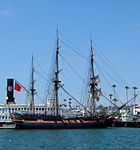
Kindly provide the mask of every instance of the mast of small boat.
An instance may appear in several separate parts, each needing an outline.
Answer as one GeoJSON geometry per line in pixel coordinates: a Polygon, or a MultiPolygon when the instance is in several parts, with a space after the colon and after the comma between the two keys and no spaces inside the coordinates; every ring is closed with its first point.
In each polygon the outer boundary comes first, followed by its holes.
{"type": "Polygon", "coordinates": [[[55,57],[56,65],[55,74],[55,78],[53,82],[54,82],[54,88],[55,102],[55,116],[58,116],[59,114],[59,104],[58,97],[59,83],[62,81],[59,81],[59,57],[58,59],[59,51],[59,36],[58,31],[57,29],[57,34],[56,49],[56,59],[55,57]]]}
{"type": "Polygon", "coordinates": [[[95,90],[95,83],[94,68],[94,57],[92,44],[92,40],[90,40],[90,47],[91,45],[90,50],[90,78],[89,82],[90,88],[90,93],[91,107],[91,113],[92,117],[96,115],[95,113],[96,105],[95,90]]]}
{"type": "Polygon", "coordinates": [[[34,64],[33,57],[32,55],[31,69],[31,86],[30,90],[31,94],[30,109],[32,113],[35,113],[34,104],[34,97],[35,93],[34,82],[35,84],[34,75],[34,64]]]}

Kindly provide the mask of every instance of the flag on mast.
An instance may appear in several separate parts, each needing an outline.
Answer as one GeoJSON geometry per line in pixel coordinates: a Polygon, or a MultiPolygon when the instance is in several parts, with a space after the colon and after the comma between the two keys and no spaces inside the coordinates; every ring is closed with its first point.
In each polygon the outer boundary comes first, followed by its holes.
{"type": "Polygon", "coordinates": [[[13,88],[17,91],[20,91],[21,90],[21,86],[16,80],[15,82],[15,88],[13,88]]]}

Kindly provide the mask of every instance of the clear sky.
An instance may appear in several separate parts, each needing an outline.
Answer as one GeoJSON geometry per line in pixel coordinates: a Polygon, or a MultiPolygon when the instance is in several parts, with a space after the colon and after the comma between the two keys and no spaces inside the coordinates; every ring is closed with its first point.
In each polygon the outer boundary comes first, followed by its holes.
{"type": "MultiPolygon", "coordinates": [[[[140,71],[139,67],[140,63],[140,7],[140,0],[0,0],[0,98],[0,102],[4,102],[6,95],[6,79],[10,77],[19,80],[24,86],[28,85],[30,65],[32,53],[39,63],[49,75],[50,64],[52,57],[52,53],[55,47],[56,26],[58,26],[60,31],[85,54],[88,55],[89,51],[89,40],[91,35],[92,35],[94,46],[96,44],[102,52],[109,60],[118,71],[132,87],[137,86],[140,90],[140,71]]],[[[79,57],[75,58],[67,52],[67,60],[72,62],[75,61],[78,65],[79,57]]],[[[103,88],[104,93],[108,93],[110,92],[104,83],[103,88]]],[[[68,84],[72,89],[75,85],[75,80],[74,82],[69,82],[68,84]]],[[[95,48],[95,59],[98,58],[98,49],[95,48]]],[[[76,86],[81,86],[78,80],[76,86]]],[[[79,73],[78,67],[81,68],[80,64],[76,69],[79,73]]],[[[136,100],[140,103],[139,96],[136,100]]],[[[118,84],[113,82],[110,84],[118,84]]],[[[121,93],[125,94],[125,90],[121,93]]],[[[19,96],[17,92],[15,96],[19,96]]],[[[102,61],[100,65],[103,65],[102,61]]]]}

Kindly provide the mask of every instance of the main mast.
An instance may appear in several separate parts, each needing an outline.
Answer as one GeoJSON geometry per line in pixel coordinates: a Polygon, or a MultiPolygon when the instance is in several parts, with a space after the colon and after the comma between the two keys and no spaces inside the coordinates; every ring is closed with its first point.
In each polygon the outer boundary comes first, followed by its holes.
{"type": "Polygon", "coordinates": [[[34,107],[34,97],[35,93],[34,82],[35,84],[34,75],[34,66],[33,57],[32,55],[31,69],[31,89],[30,87],[31,97],[30,108],[33,114],[35,112],[34,107]]]}
{"type": "Polygon", "coordinates": [[[55,77],[54,81],[54,85],[55,99],[55,116],[58,116],[59,114],[59,106],[58,95],[59,83],[62,81],[59,81],[59,57],[58,59],[59,51],[59,39],[58,30],[57,33],[57,39],[56,43],[57,41],[56,50],[56,59],[55,57],[56,64],[55,77]]]}
{"type": "Polygon", "coordinates": [[[91,112],[92,116],[95,116],[96,103],[95,96],[95,85],[96,87],[95,83],[94,68],[94,57],[92,44],[92,40],[90,40],[90,46],[91,44],[90,53],[90,84],[89,82],[90,88],[90,93],[91,107],[91,112]]]}

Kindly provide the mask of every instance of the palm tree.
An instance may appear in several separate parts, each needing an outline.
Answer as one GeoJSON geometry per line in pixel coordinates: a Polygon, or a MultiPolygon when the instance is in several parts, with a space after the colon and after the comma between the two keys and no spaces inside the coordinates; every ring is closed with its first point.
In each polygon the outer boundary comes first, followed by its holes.
{"type": "MultiPolygon", "coordinates": [[[[112,102],[112,97],[114,95],[110,94],[109,95],[110,102],[112,102]]],[[[112,111],[112,103],[111,104],[111,113],[112,111]]]]}
{"type": "Polygon", "coordinates": [[[126,111],[128,111],[128,91],[129,87],[127,86],[125,86],[126,92],[127,105],[126,106],[126,111]]]}
{"type": "Polygon", "coordinates": [[[114,94],[114,100],[116,96],[116,90],[115,92],[116,85],[114,85],[116,84],[112,85],[114,94]]]}
{"type": "Polygon", "coordinates": [[[116,97],[116,90],[115,92],[116,85],[112,85],[114,94],[114,97],[112,101],[116,104],[117,100],[118,101],[116,97]]]}
{"type": "Polygon", "coordinates": [[[136,95],[137,97],[136,91],[138,88],[134,86],[133,88],[134,92],[134,105],[136,102],[136,95]]]}
{"type": "Polygon", "coordinates": [[[134,96],[136,96],[136,91],[138,88],[134,86],[133,88],[134,92],[134,96]]]}

